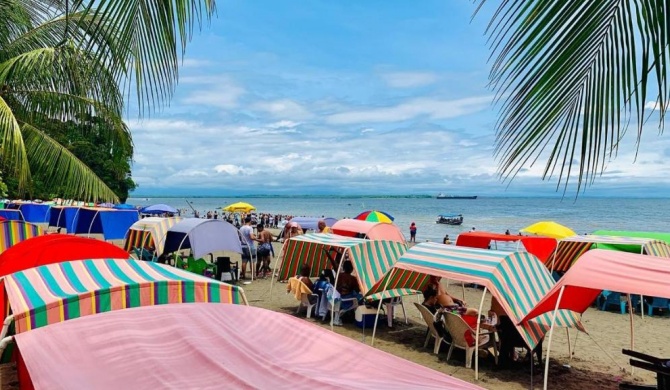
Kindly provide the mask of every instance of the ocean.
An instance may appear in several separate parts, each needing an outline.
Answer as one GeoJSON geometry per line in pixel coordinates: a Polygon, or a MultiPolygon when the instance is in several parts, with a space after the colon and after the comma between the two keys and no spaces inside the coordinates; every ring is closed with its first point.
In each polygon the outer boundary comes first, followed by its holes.
{"type": "Polygon", "coordinates": [[[440,242],[447,233],[453,241],[458,234],[474,227],[479,231],[503,233],[508,229],[514,234],[524,227],[541,220],[550,220],[566,225],[579,234],[589,233],[599,229],[669,232],[670,228],[670,199],[594,198],[501,198],[495,197],[470,200],[425,198],[321,197],[292,197],[204,198],[128,198],[127,203],[140,206],[162,203],[168,204],[176,208],[189,210],[188,216],[193,216],[187,201],[203,215],[209,210],[214,210],[232,203],[243,201],[250,203],[261,213],[286,214],[296,216],[351,218],[366,210],[380,210],[391,214],[405,235],[409,238],[409,226],[412,221],[418,225],[417,242],[429,241],[440,242]],[[460,226],[452,226],[435,223],[438,214],[462,214],[465,222],[460,226]]]}

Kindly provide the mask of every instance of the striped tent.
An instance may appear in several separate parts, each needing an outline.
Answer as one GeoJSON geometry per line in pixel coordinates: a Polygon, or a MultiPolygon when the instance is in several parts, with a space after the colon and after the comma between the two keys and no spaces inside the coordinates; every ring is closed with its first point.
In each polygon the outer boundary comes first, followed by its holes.
{"type": "Polygon", "coordinates": [[[286,241],[282,250],[283,256],[279,261],[280,266],[277,280],[285,280],[298,274],[302,264],[310,265],[312,278],[318,276],[321,270],[333,267],[326,253],[331,249],[336,249],[340,248],[347,251],[354,267],[354,271],[360,281],[361,294],[365,295],[384,275],[393,265],[402,254],[407,250],[405,244],[396,241],[358,239],[329,234],[310,233],[294,237],[286,241]]]}
{"type": "MultiPolygon", "coordinates": [[[[434,243],[420,243],[410,249],[402,255],[392,269],[368,294],[388,298],[386,290],[396,290],[410,285],[431,275],[485,286],[500,303],[514,323],[519,323],[551,289],[555,283],[545,266],[534,256],[526,252],[510,252],[451,246],[434,243]]],[[[516,327],[529,347],[533,349],[551,327],[551,317],[549,313],[516,327]]],[[[584,330],[579,320],[578,315],[571,311],[561,310],[557,317],[557,325],[567,327],[574,327],[584,330]]]]}
{"type": "Polygon", "coordinates": [[[164,218],[158,217],[147,217],[135,222],[128,230],[124,243],[124,249],[129,252],[136,248],[145,248],[155,250],[156,256],[160,256],[163,251],[165,239],[168,229],[183,219],[179,217],[164,218]]]}
{"type": "Polygon", "coordinates": [[[636,237],[611,236],[597,235],[582,235],[565,238],[559,242],[554,256],[548,262],[548,268],[558,271],[567,271],[579,257],[589,250],[594,248],[596,244],[639,246],[639,253],[660,257],[670,258],[670,246],[663,241],[656,239],[636,237]]]}
{"type": "Polygon", "coordinates": [[[43,229],[36,225],[27,222],[15,220],[6,220],[0,222],[0,253],[4,252],[5,250],[18,243],[27,239],[44,234],[43,229]]]}
{"type": "Polygon", "coordinates": [[[93,314],[136,307],[167,304],[201,302],[246,304],[246,298],[242,289],[188,272],[161,264],[134,260],[118,259],[98,259],[94,260],[82,260],[46,265],[21,271],[7,276],[4,280],[8,301],[16,327],[16,334],[43,326],[93,314]]]}

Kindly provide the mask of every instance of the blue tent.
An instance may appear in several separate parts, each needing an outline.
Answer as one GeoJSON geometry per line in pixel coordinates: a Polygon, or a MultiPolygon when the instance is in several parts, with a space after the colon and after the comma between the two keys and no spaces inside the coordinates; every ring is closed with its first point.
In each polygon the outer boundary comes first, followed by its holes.
{"type": "Polygon", "coordinates": [[[174,208],[168,205],[164,204],[156,204],[154,205],[149,206],[142,208],[141,212],[145,214],[156,214],[171,213],[175,214],[179,212],[174,208]]]}
{"type": "Polygon", "coordinates": [[[117,204],[113,206],[114,209],[125,210],[136,210],[136,207],[132,205],[126,204],[117,204]]]}
{"type": "Polygon", "coordinates": [[[288,222],[294,222],[298,223],[303,230],[311,230],[316,231],[318,228],[318,221],[323,220],[328,227],[332,227],[338,220],[336,218],[326,217],[328,218],[305,217],[294,217],[288,222]]]}
{"type": "Polygon", "coordinates": [[[56,227],[65,228],[68,234],[74,232],[77,217],[80,209],[79,207],[71,206],[52,206],[49,211],[49,226],[56,227]]]}
{"type": "Polygon", "coordinates": [[[10,209],[1,209],[0,212],[0,217],[2,217],[6,219],[7,220],[14,220],[23,221],[24,219],[22,214],[20,210],[10,209]]]}
{"type": "Polygon", "coordinates": [[[86,208],[80,208],[72,232],[68,228],[68,233],[77,234],[103,234],[105,240],[123,239],[131,225],[139,220],[139,213],[135,210],[117,210],[86,208]]]}
{"type": "Polygon", "coordinates": [[[29,203],[19,205],[19,209],[23,215],[25,221],[33,223],[44,223],[49,222],[51,205],[43,204],[29,203]]]}

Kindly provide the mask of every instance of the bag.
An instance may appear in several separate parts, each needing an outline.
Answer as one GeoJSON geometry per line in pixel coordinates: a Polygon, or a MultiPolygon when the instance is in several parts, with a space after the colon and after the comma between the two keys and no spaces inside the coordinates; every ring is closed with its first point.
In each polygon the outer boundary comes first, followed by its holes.
{"type": "Polygon", "coordinates": [[[269,243],[263,243],[258,247],[257,251],[257,255],[260,256],[264,257],[270,255],[271,251],[271,244],[269,243]]]}

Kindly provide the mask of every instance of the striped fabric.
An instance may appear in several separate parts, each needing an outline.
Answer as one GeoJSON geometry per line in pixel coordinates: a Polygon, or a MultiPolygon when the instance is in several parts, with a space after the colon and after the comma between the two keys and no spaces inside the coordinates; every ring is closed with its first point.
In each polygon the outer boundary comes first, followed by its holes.
{"type": "MultiPolygon", "coordinates": [[[[526,252],[508,252],[451,246],[433,243],[420,243],[410,249],[400,257],[389,274],[368,293],[387,298],[387,290],[398,290],[414,283],[425,284],[429,274],[455,280],[483,285],[496,297],[514,323],[518,323],[552,288],[554,282],[545,266],[534,256],[526,252]]],[[[550,328],[551,318],[548,313],[517,327],[529,347],[533,348],[550,328]]],[[[567,327],[576,327],[583,330],[577,314],[570,311],[560,310],[557,317],[557,325],[567,327]]]]}
{"type": "Polygon", "coordinates": [[[82,260],[46,265],[18,272],[7,276],[4,281],[7,295],[16,326],[16,334],[43,326],[93,314],[142,306],[165,304],[200,302],[247,304],[242,288],[226,284],[185,271],[160,264],[133,260],[117,259],[99,259],[97,260],[82,260]]]}
{"type": "Polygon", "coordinates": [[[661,257],[665,257],[670,258],[670,246],[666,243],[660,240],[647,238],[616,236],[588,235],[576,236],[566,238],[560,241],[556,250],[555,255],[550,258],[547,264],[549,268],[558,271],[567,271],[577,259],[596,244],[632,245],[636,245],[640,247],[640,253],[661,257]],[[552,266],[552,258],[553,260],[553,269],[552,266]]]}
{"type": "Polygon", "coordinates": [[[33,237],[44,234],[44,231],[38,226],[27,222],[14,220],[0,221],[0,253],[4,252],[7,249],[20,242],[33,237]]]}
{"type": "Polygon", "coordinates": [[[406,246],[404,243],[382,240],[372,240],[358,239],[329,234],[310,233],[291,238],[284,243],[283,256],[279,261],[279,271],[278,280],[285,280],[298,274],[303,263],[310,266],[312,278],[318,276],[321,270],[333,268],[325,252],[332,248],[341,248],[347,251],[354,267],[355,274],[361,283],[361,292],[364,296],[386,273],[406,250],[406,246]]]}
{"type": "Polygon", "coordinates": [[[165,239],[168,229],[183,219],[180,217],[165,218],[157,217],[147,217],[135,222],[128,231],[124,243],[124,249],[129,252],[136,248],[145,248],[157,251],[155,256],[160,256],[163,251],[165,239]]]}

